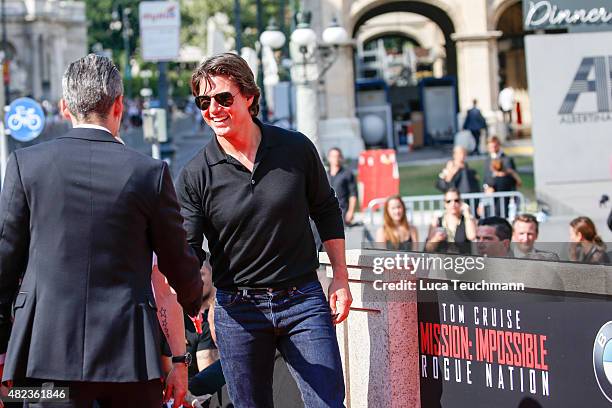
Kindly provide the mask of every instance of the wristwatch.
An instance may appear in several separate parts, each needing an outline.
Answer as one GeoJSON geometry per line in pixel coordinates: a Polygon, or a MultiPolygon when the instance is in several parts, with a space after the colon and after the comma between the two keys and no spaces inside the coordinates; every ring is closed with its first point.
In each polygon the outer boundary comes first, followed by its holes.
{"type": "Polygon", "coordinates": [[[172,356],[172,362],[173,364],[178,363],[182,363],[186,366],[188,367],[191,365],[192,359],[192,355],[188,352],[187,351],[184,355],[176,356],[172,356]]]}

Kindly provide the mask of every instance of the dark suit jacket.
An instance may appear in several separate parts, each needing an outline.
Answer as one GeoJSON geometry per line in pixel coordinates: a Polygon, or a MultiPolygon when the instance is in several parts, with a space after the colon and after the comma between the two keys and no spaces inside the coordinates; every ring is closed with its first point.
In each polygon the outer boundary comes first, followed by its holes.
{"type": "Polygon", "coordinates": [[[198,259],[187,243],[171,177],[166,164],[129,149],[103,130],[76,128],[56,140],[15,151],[10,158],[0,199],[0,353],[7,352],[3,379],[35,378],[76,381],[125,382],[144,381],[161,377],[159,329],[151,283],[152,251],[157,253],[160,270],[166,275],[186,312],[195,314],[201,305],[202,287],[198,259]],[[11,309],[14,298],[14,321],[7,348],[11,309]]]}
{"type": "Polygon", "coordinates": [[[487,128],[486,121],[481,112],[478,108],[475,107],[468,110],[466,116],[464,123],[463,128],[464,129],[472,131],[476,131],[487,128]]]}

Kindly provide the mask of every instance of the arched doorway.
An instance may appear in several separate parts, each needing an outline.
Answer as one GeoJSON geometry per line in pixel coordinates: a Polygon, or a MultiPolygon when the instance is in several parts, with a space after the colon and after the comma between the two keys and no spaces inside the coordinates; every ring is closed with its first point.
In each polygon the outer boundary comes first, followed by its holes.
{"type": "Polygon", "coordinates": [[[367,147],[379,146],[394,147],[401,151],[429,143],[450,142],[457,129],[456,122],[457,104],[457,51],[451,35],[455,32],[455,25],[445,10],[427,2],[409,1],[393,1],[376,4],[355,14],[352,35],[357,45],[355,53],[356,112],[362,123],[362,134],[367,147]],[[448,88],[442,95],[441,103],[430,105],[431,109],[425,109],[425,100],[432,94],[425,90],[424,84],[448,88]],[[427,122],[428,115],[446,118],[440,129],[433,129],[437,124],[433,121],[427,122]],[[368,135],[368,129],[378,129],[377,136],[368,135]],[[378,128],[372,125],[374,115],[378,116],[378,128]],[[436,112],[432,111],[436,110],[433,106],[442,107],[436,112]],[[367,121],[371,126],[363,126],[367,121]]]}
{"type": "Polygon", "coordinates": [[[443,34],[444,38],[444,44],[447,61],[447,75],[457,76],[457,60],[455,44],[450,35],[455,32],[455,25],[445,11],[433,5],[427,3],[415,1],[399,1],[385,3],[367,10],[358,16],[353,26],[352,33],[352,37],[355,38],[359,30],[367,21],[372,19],[377,16],[390,13],[401,12],[416,14],[423,16],[432,21],[439,27],[443,34]]]}

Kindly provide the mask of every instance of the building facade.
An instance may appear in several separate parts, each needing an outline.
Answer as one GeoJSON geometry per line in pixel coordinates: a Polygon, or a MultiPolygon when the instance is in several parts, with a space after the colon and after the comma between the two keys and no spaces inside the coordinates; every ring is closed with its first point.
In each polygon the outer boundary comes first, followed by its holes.
{"type": "Polygon", "coordinates": [[[65,0],[6,0],[6,13],[7,51],[10,63],[9,68],[10,75],[9,86],[11,100],[23,96],[29,96],[39,100],[48,100],[55,103],[61,96],[61,77],[68,63],[81,57],[87,53],[87,27],[84,2],[65,0]]]}
{"type": "MultiPolygon", "coordinates": [[[[316,0],[305,4],[313,13],[313,27],[319,34],[336,16],[353,41],[342,49],[338,60],[326,74],[324,85],[319,88],[321,105],[326,109],[320,109],[319,136],[322,148],[328,145],[337,145],[346,149],[347,155],[355,157],[360,151],[360,128],[356,113],[355,81],[358,76],[355,54],[364,43],[387,34],[405,36],[419,42],[432,52],[432,74],[450,76],[456,78],[459,112],[464,112],[471,107],[473,99],[477,99],[480,107],[489,122],[491,132],[505,136],[505,128],[501,125],[503,118],[498,106],[498,95],[502,86],[511,86],[515,88],[515,95],[525,96],[524,106],[528,107],[521,11],[521,0],[430,0],[408,1],[386,0],[316,0]],[[440,65],[440,57],[444,58],[444,69],[440,65]],[[408,16],[402,20],[401,14],[408,16]]],[[[529,118],[528,111],[522,118],[529,118]]]]}

